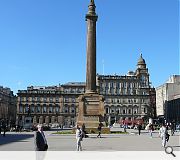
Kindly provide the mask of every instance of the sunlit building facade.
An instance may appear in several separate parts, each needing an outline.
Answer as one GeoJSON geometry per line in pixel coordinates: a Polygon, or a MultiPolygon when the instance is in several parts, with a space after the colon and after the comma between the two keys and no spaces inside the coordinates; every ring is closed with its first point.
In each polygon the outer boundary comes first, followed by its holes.
{"type": "Polygon", "coordinates": [[[16,107],[17,109],[16,105],[17,101],[16,103],[16,97],[13,93],[10,88],[5,87],[5,88],[2,86],[0,86],[0,122],[5,121],[6,123],[6,125],[11,125],[15,124],[16,116],[16,107]]]}
{"type": "MultiPolygon", "coordinates": [[[[150,86],[149,76],[148,69],[146,65],[145,61],[141,55],[138,61],[136,70],[128,72],[128,74],[124,76],[116,75],[97,75],[97,92],[105,97],[105,102],[104,109],[105,116],[105,120],[109,126],[116,122],[119,123],[136,123],[137,120],[148,120],[148,118],[153,118],[155,115],[155,89],[150,86]]],[[[79,96],[85,93],[85,83],[81,82],[72,82],[65,84],[56,86],[44,87],[36,87],[32,86],[27,88],[27,90],[18,90],[17,115],[17,123],[23,126],[28,127],[28,125],[35,125],[39,123],[46,125],[58,124],[65,127],[73,127],[76,123],[76,117],[78,113],[79,96]]]]}

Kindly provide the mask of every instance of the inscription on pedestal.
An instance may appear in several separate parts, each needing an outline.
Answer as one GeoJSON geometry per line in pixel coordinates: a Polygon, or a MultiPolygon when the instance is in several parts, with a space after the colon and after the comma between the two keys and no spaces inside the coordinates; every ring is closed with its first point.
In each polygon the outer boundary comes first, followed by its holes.
{"type": "Polygon", "coordinates": [[[87,116],[89,117],[84,117],[84,121],[99,121],[99,118],[96,116],[87,116]]]}

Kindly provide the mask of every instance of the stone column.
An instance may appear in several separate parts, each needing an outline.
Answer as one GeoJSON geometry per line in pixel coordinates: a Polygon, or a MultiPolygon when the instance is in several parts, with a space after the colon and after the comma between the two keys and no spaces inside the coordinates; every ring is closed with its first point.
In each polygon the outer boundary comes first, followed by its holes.
{"type": "Polygon", "coordinates": [[[96,5],[95,7],[94,1],[91,0],[89,7],[89,10],[87,15],[86,13],[87,29],[87,46],[86,69],[86,93],[92,93],[96,92],[96,22],[98,17],[95,12],[96,5]]]}

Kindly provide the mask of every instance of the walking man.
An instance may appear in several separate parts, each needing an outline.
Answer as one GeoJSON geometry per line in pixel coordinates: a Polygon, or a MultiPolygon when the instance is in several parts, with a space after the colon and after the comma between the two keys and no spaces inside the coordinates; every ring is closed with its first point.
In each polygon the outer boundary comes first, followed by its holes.
{"type": "Polygon", "coordinates": [[[4,134],[3,132],[3,137],[5,137],[6,131],[6,123],[4,119],[2,123],[2,127],[4,134]]]}
{"type": "Polygon", "coordinates": [[[82,142],[83,137],[83,133],[80,127],[77,125],[76,133],[77,147],[77,151],[82,151],[81,140],[82,142]]]}
{"type": "Polygon", "coordinates": [[[44,134],[43,129],[41,125],[37,125],[37,129],[39,130],[36,131],[34,136],[35,148],[36,151],[47,151],[48,147],[46,138],[44,134]]]}
{"type": "Polygon", "coordinates": [[[138,122],[138,127],[137,125],[139,135],[140,135],[142,127],[143,126],[139,123],[138,122]]]}
{"type": "Polygon", "coordinates": [[[98,129],[98,136],[96,136],[101,138],[101,132],[102,128],[101,124],[99,124],[98,129]]]}

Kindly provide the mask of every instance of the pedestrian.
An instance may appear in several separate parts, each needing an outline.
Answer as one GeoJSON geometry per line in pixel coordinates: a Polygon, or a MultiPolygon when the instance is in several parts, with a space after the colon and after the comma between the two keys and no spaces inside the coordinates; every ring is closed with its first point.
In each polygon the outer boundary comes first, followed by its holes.
{"type": "Polygon", "coordinates": [[[6,130],[6,124],[4,120],[2,123],[3,135],[5,138],[6,130]]]}
{"type": "Polygon", "coordinates": [[[47,141],[43,131],[42,125],[38,124],[37,127],[37,131],[36,131],[34,136],[35,148],[36,151],[47,151],[48,147],[47,141]]]}
{"type": "Polygon", "coordinates": [[[138,127],[137,125],[139,136],[141,133],[142,125],[139,123],[138,122],[138,127]]]}
{"type": "Polygon", "coordinates": [[[124,132],[128,132],[126,130],[127,127],[125,123],[123,126],[124,130],[124,132]]]}
{"type": "Polygon", "coordinates": [[[98,127],[97,130],[98,128],[98,133],[97,137],[100,137],[101,139],[101,133],[102,127],[100,123],[98,127]]]}
{"type": "Polygon", "coordinates": [[[152,134],[154,130],[153,124],[150,123],[149,128],[150,137],[152,138],[153,137],[152,134]]]}
{"type": "Polygon", "coordinates": [[[165,147],[166,145],[166,141],[167,141],[166,137],[167,133],[167,129],[165,125],[166,124],[162,124],[162,125],[159,131],[159,136],[162,140],[162,147],[165,147]]]}
{"type": "Polygon", "coordinates": [[[0,136],[1,134],[1,121],[0,123],[0,136]]]}
{"type": "Polygon", "coordinates": [[[77,127],[76,132],[76,143],[77,141],[76,145],[77,143],[77,149],[76,147],[77,151],[82,151],[81,141],[83,140],[83,136],[82,129],[81,130],[80,126],[77,125],[76,129],[77,127]]]}
{"type": "Polygon", "coordinates": [[[86,132],[85,124],[83,122],[82,129],[83,138],[87,138],[88,136],[86,132]]]}
{"type": "Polygon", "coordinates": [[[172,137],[174,135],[175,129],[174,123],[172,123],[174,122],[170,123],[171,135],[172,137]]]}

